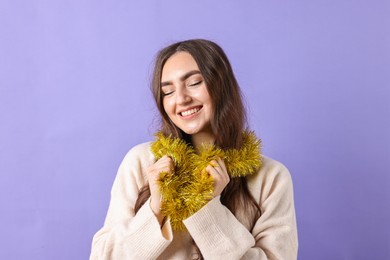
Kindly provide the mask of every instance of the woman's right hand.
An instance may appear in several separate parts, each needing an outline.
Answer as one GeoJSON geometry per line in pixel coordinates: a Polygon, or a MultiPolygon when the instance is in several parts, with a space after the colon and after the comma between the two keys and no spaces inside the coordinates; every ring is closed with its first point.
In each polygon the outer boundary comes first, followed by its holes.
{"type": "Polygon", "coordinates": [[[159,220],[163,218],[161,211],[162,197],[159,186],[158,182],[160,178],[160,174],[163,172],[171,172],[174,168],[174,164],[171,158],[167,156],[164,156],[158,160],[152,165],[147,168],[147,176],[149,184],[151,195],[150,207],[159,220]]]}

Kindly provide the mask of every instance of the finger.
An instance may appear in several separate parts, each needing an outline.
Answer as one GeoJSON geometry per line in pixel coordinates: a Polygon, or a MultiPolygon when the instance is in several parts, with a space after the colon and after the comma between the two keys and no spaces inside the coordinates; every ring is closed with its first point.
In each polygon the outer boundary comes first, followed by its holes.
{"type": "Polygon", "coordinates": [[[159,160],[166,161],[171,161],[172,160],[171,157],[170,157],[166,155],[165,155],[159,160]]]}
{"type": "Polygon", "coordinates": [[[155,169],[160,172],[161,171],[168,171],[166,170],[170,171],[170,169],[173,169],[173,164],[169,162],[159,162],[159,163],[155,165],[155,169]]]}
{"type": "Polygon", "coordinates": [[[162,159],[161,163],[164,165],[168,165],[169,167],[173,169],[174,168],[173,165],[174,167],[174,162],[171,157],[167,156],[162,157],[164,158],[160,158],[162,159]]]}
{"type": "Polygon", "coordinates": [[[210,174],[214,181],[215,182],[219,182],[221,179],[221,175],[219,173],[213,166],[209,165],[206,168],[207,172],[210,174]]]}
{"type": "Polygon", "coordinates": [[[209,162],[209,166],[210,164],[213,168],[214,167],[218,166],[218,164],[216,160],[213,160],[209,162]]]}
{"type": "Polygon", "coordinates": [[[168,173],[172,172],[173,168],[173,164],[168,160],[169,161],[158,161],[154,164],[150,166],[147,170],[147,175],[149,180],[155,182],[159,180],[161,175],[161,173],[165,172],[168,173]]]}
{"type": "Polygon", "coordinates": [[[227,171],[226,165],[222,159],[220,158],[218,158],[218,164],[220,169],[219,173],[221,174],[222,179],[224,183],[229,183],[230,179],[230,177],[227,171]]]}
{"type": "Polygon", "coordinates": [[[222,159],[220,158],[218,158],[218,163],[219,165],[226,174],[227,172],[227,170],[226,165],[222,159]]]}
{"type": "Polygon", "coordinates": [[[165,156],[161,158],[153,165],[157,168],[155,169],[167,168],[167,167],[171,169],[175,168],[172,166],[174,166],[173,161],[170,157],[166,156],[165,156]]]}
{"type": "Polygon", "coordinates": [[[161,158],[154,164],[160,165],[169,163],[171,161],[170,157],[166,156],[165,156],[161,158]]]}
{"type": "Polygon", "coordinates": [[[214,160],[213,159],[210,163],[211,166],[216,170],[218,174],[221,174],[222,168],[218,162],[219,161],[214,160]]]}

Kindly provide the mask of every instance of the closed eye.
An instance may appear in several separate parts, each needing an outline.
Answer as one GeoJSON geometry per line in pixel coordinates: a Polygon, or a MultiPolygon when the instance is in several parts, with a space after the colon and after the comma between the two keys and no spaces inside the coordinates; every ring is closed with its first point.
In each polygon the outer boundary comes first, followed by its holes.
{"type": "Polygon", "coordinates": [[[168,84],[166,85],[161,87],[162,95],[163,96],[167,96],[172,94],[175,90],[176,89],[172,86],[174,85],[169,84],[168,86],[168,84]]]}
{"type": "Polygon", "coordinates": [[[202,83],[201,79],[200,81],[192,82],[194,83],[189,84],[189,86],[196,86],[202,83]]]}
{"type": "Polygon", "coordinates": [[[173,94],[174,91],[166,91],[168,92],[163,92],[163,96],[167,96],[173,94]]]}

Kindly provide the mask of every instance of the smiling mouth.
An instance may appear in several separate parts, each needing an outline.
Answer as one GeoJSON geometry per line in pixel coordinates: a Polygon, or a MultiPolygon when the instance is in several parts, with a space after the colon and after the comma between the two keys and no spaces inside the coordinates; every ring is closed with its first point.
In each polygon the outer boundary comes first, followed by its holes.
{"type": "Polygon", "coordinates": [[[195,107],[197,108],[193,108],[179,113],[181,116],[186,117],[194,114],[201,110],[202,107],[195,107]]]}

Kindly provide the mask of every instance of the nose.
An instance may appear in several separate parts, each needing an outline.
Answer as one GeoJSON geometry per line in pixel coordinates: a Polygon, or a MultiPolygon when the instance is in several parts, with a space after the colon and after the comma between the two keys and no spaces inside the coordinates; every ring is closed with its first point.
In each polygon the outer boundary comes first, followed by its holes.
{"type": "Polygon", "coordinates": [[[178,89],[176,95],[176,103],[179,104],[185,104],[190,102],[191,100],[191,96],[188,94],[186,89],[178,89]]]}

